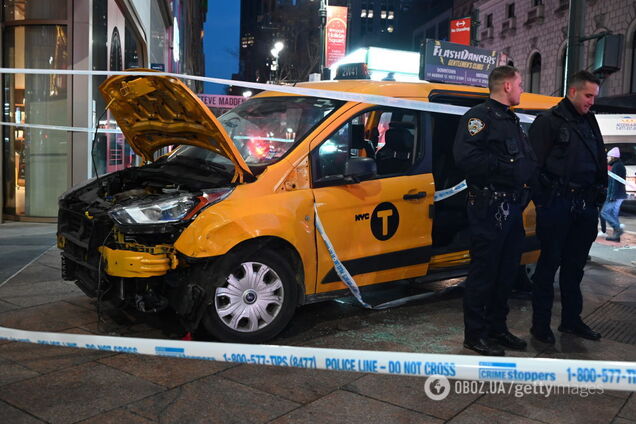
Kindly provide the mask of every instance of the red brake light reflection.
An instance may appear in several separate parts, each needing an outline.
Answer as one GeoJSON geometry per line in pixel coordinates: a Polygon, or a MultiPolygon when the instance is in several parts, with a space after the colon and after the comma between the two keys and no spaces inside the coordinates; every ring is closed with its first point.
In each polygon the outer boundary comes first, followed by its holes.
{"type": "Polygon", "coordinates": [[[247,143],[248,148],[251,156],[256,157],[254,158],[260,159],[265,158],[269,151],[270,147],[269,143],[259,138],[250,138],[247,143]]]}

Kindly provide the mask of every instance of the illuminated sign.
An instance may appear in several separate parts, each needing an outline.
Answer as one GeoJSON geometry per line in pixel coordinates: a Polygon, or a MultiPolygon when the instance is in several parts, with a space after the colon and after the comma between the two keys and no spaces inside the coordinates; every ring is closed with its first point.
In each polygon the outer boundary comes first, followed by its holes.
{"type": "MultiPolygon", "coordinates": [[[[340,73],[340,67],[344,65],[363,63],[367,64],[370,79],[379,81],[387,77],[389,73],[392,73],[396,81],[419,81],[418,75],[420,62],[420,52],[404,51],[374,47],[358,49],[350,53],[337,62],[330,66],[331,74],[332,78],[340,73]]],[[[348,67],[347,74],[351,74],[351,67],[348,67]]],[[[366,76],[361,76],[361,78],[366,78],[366,76]]]]}
{"type": "Polygon", "coordinates": [[[450,42],[466,45],[470,45],[471,35],[471,18],[468,17],[464,18],[451,20],[450,25],[450,42]]]}
{"type": "Polygon", "coordinates": [[[420,58],[420,78],[431,81],[478,86],[484,87],[488,86],[488,75],[497,65],[498,55],[496,51],[489,50],[436,40],[427,39],[420,58]]]}
{"type": "MultiPolygon", "coordinates": [[[[636,115],[627,115],[605,114],[597,114],[596,116],[601,132],[604,137],[611,136],[627,136],[631,137],[629,142],[636,141],[636,115]]],[[[609,140],[605,140],[606,144],[609,140]]]]}
{"type": "Polygon", "coordinates": [[[347,7],[337,6],[327,6],[327,19],[325,31],[325,67],[330,68],[332,64],[343,58],[346,52],[347,22],[347,7]]]}

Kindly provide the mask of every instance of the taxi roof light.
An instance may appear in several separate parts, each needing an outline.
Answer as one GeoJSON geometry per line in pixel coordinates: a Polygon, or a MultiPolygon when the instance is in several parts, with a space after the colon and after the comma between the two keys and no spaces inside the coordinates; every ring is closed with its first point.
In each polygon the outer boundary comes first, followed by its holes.
{"type": "Polygon", "coordinates": [[[335,79],[338,80],[361,79],[371,79],[370,76],[367,65],[366,63],[361,62],[359,63],[355,63],[343,64],[338,67],[335,79]]]}

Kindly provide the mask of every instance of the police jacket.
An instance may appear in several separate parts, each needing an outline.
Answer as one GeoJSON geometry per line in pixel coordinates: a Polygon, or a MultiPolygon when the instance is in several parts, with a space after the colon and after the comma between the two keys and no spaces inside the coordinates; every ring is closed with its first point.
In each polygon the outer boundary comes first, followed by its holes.
{"type": "Polygon", "coordinates": [[[567,188],[575,183],[585,186],[598,186],[607,187],[607,165],[602,136],[595,116],[589,112],[585,115],[580,115],[569,100],[565,97],[560,103],[537,117],[529,129],[529,137],[531,145],[537,156],[539,171],[539,180],[543,189],[567,188]]]}
{"type": "MultiPolygon", "coordinates": [[[[625,185],[618,181],[613,178],[609,178],[608,184],[607,197],[607,201],[614,201],[618,199],[624,199],[627,197],[626,192],[625,185]]],[[[624,179],[626,178],[626,169],[624,165],[620,159],[612,164],[611,172],[624,179]]]]}
{"type": "Polygon", "coordinates": [[[461,119],[459,125],[454,145],[454,157],[456,165],[463,171],[469,185],[476,186],[480,188],[489,187],[502,191],[519,190],[531,182],[535,175],[536,167],[536,158],[519,123],[518,117],[505,105],[493,99],[487,101],[470,109],[461,119]]]}

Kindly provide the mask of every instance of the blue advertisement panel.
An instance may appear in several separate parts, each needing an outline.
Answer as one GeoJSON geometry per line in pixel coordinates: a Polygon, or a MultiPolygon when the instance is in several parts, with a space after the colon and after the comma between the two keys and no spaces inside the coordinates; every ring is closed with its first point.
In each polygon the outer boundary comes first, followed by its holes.
{"type": "Polygon", "coordinates": [[[427,39],[421,57],[420,78],[429,81],[485,87],[488,85],[488,75],[497,65],[498,52],[449,42],[427,39]]]}

